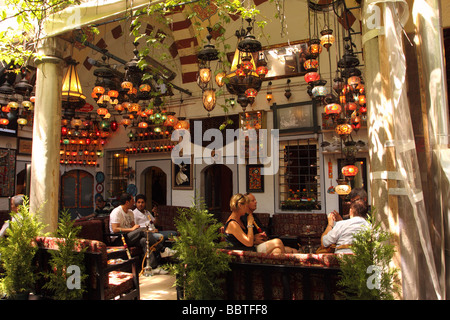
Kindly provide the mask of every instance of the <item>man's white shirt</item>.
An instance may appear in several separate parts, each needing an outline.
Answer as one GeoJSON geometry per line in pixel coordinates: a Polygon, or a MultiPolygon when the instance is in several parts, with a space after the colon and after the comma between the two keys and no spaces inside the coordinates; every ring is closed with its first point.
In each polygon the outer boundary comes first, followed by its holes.
{"type": "Polygon", "coordinates": [[[144,210],[144,212],[142,212],[138,209],[137,208],[133,211],[134,217],[134,219],[135,223],[140,225],[140,227],[146,227],[149,221],[149,216],[152,221],[153,221],[154,224],[155,220],[155,219],[152,214],[148,210],[144,210]]]}

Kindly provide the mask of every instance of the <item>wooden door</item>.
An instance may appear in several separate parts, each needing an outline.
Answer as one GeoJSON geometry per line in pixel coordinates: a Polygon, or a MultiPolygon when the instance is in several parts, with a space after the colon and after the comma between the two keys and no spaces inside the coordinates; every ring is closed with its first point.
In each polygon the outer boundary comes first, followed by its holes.
{"type": "Polygon", "coordinates": [[[71,170],[63,175],[61,179],[61,209],[67,209],[71,214],[72,220],[78,216],[85,216],[91,214],[94,210],[93,196],[94,192],[94,176],[87,172],[82,170],[71,170]]]}

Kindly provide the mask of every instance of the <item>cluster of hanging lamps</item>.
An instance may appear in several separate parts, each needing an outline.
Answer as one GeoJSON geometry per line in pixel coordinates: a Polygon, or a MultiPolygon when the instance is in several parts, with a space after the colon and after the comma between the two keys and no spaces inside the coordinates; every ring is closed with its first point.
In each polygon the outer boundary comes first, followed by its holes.
{"type": "Polygon", "coordinates": [[[224,85],[224,74],[223,70],[219,70],[219,71],[212,81],[213,76],[211,68],[211,62],[218,60],[218,52],[214,45],[211,44],[212,35],[211,33],[212,29],[208,26],[207,44],[198,52],[197,56],[199,63],[199,69],[197,77],[197,83],[202,90],[202,101],[204,109],[208,112],[208,117],[211,111],[215,108],[216,104],[216,91],[213,85],[213,81],[220,87],[224,85]]]}
{"type": "Polygon", "coordinates": [[[238,39],[238,44],[233,59],[230,71],[226,76],[228,80],[226,84],[227,89],[230,94],[237,95],[237,101],[241,106],[244,112],[249,104],[251,105],[255,100],[257,94],[261,88],[262,82],[268,72],[266,59],[265,58],[261,43],[251,34],[253,19],[246,19],[249,25],[246,30],[242,28],[236,31],[235,35],[238,39]],[[254,54],[257,54],[257,60],[255,64],[254,54]]]}
{"type": "MultiPolygon", "coordinates": [[[[308,84],[308,93],[314,101],[323,105],[323,111],[327,118],[332,120],[334,131],[340,138],[343,145],[344,165],[337,180],[338,185],[335,189],[336,193],[342,196],[348,195],[352,189],[349,183],[358,173],[358,167],[354,166],[356,149],[351,135],[361,127],[361,122],[366,116],[365,96],[363,80],[359,68],[359,60],[353,51],[354,45],[351,40],[350,30],[348,37],[343,38],[342,48],[344,48],[344,53],[337,61],[336,75],[326,88],[327,82],[320,77],[318,60],[323,46],[328,54],[329,62],[331,69],[331,58],[330,47],[337,41],[330,27],[330,14],[334,14],[334,19],[341,19],[345,16],[346,5],[341,1],[318,2],[313,0],[308,0],[308,17],[310,24],[310,40],[307,52],[309,55],[304,63],[304,67],[306,71],[305,80],[308,84]],[[318,13],[323,14],[325,27],[320,32],[320,39],[318,35],[318,24],[317,17],[318,13]],[[311,37],[311,27],[314,31],[311,37]]],[[[341,46],[337,46],[336,51],[339,57],[341,46]]]]}

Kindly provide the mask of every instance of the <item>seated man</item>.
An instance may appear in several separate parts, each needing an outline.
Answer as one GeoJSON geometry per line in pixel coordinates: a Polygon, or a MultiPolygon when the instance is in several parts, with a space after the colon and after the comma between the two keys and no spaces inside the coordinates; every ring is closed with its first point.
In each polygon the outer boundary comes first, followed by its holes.
{"type": "Polygon", "coordinates": [[[358,232],[362,227],[370,225],[366,222],[367,211],[367,205],[365,201],[361,200],[357,200],[350,205],[349,215],[350,219],[337,221],[334,213],[330,213],[328,216],[328,224],[321,238],[321,243],[323,247],[329,247],[334,244],[336,245],[335,253],[352,253],[351,246],[354,234],[358,232]]]}
{"type": "MultiPolygon", "coordinates": [[[[129,246],[134,246],[139,244],[142,248],[145,253],[146,251],[146,243],[147,239],[145,229],[140,227],[140,225],[135,223],[133,211],[131,210],[134,206],[134,198],[128,193],[123,193],[120,198],[120,205],[113,210],[110,215],[110,231],[113,233],[124,233],[126,244],[129,246]]],[[[160,253],[161,257],[167,257],[174,254],[169,248],[165,248],[161,242],[155,246],[155,252],[160,253]]],[[[151,254],[151,267],[156,269],[157,261],[153,251],[151,254]]],[[[114,237],[112,240],[114,245],[123,245],[121,237],[114,237]]],[[[149,244],[151,246],[157,242],[154,237],[149,237],[149,244]]]]}
{"type": "Polygon", "coordinates": [[[94,210],[95,215],[109,215],[114,208],[111,204],[105,201],[102,195],[97,195],[95,198],[95,202],[96,206],[95,211],[94,210]]]}
{"type": "Polygon", "coordinates": [[[90,219],[94,218],[98,216],[102,216],[109,215],[114,208],[111,204],[106,202],[103,197],[102,195],[96,195],[95,199],[95,203],[96,207],[94,211],[95,212],[91,214],[86,216],[81,216],[79,213],[77,219],[90,219]]]}
{"type": "Polygon", "coordinates": [[[140,225],[142,227],[148,227],[154,238],[158,241],[161,236],[166,240],[178,233],[176,231],[166,230],[159,230],[155,227],[158,223],[158,218],[157,207],[154,207],[152,211],[155,215],[154,217],[146,208],[146,196],[142,194],[138,194],[135,198],[136,209],[133,211],[134,215],[135,223],[140,225]]]}
{"type": "MultiPolygon", "coordinates": [[[[23,205],[23,199],[24,195],[20,194],[21,195],[16,195],[10,198],[10,207],[11,213],[17,213],[18,211],[18,207],[22,205],[23,205]]],[[[1,229],[0,230],[0,237],[2,237],[5,235],[6,231],[9,227],[10,221],[8,220],[6,221],[5,221],[1,229]]]]}

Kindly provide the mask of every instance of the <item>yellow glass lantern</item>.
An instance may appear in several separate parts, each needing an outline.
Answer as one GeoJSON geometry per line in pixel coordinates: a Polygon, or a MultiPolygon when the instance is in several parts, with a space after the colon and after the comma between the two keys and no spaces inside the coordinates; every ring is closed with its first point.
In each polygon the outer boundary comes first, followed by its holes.
{"type": "Polygon", "coordinates": [[[351,125],[349,124],[343,123],[345,124],[338,124],[335,129],[335,131],[340,137],[345,136],[351,134],[352,130],[353,130],[351,125]]]}
{"type": "Polygon", "coordinates": [[[202,83],[208,83],[210,81],[211,77],[211,69],[206,67],[199,69],[199,78],[202,83]]]}
{"type": "Polygon", "coordinates": [[[347,182],[345,179],[337,179],[337,182],[339,184],[335,187],[335,191],[338,195],[343,196],[348,195],[351,191],[351,187],[347,182]]]}
{"type": "Polygon", "coordinates": [[[78,74],[76,68],[76,63],[70,63],[66,74],[63,81],[62,90],[62,100],[68,102],[75,101],[79,101],[79,99],[83,99],[87,98],[83,94],[81,85],[78,74]]]}
{"type": "Polygon", "coordinates": [[[226,73],[224,72],[220,72],[216,75],[215,79],[216,83],[219,87],[222,87],[224,84],[224,78],[226,77],[226,73]]]}
{"type": "Polygon", "coordinates": [[[205,109],[209,112],[213,110],[215,107],[216,102],[215,89],[208,89],[203,91],[203,105],[205,109]]]}
{"type": "Polygon", "coordinates": [[[182,129],[189,130],[189,128],[190,126],[188,121],[184,118],[179,118],[177,123],[174,125],[174,129],[182,129]]]}

